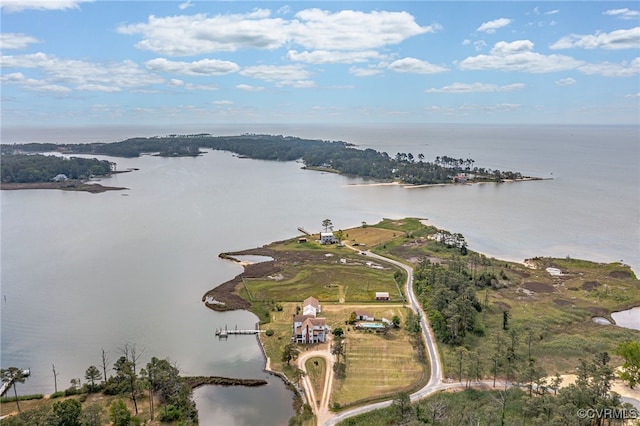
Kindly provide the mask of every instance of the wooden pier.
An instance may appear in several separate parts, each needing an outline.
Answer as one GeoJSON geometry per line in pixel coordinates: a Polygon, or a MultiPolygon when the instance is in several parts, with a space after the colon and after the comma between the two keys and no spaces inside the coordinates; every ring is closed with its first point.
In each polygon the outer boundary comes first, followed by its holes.
{"type": "Polygon", "coordinates": [[[313,235],[307,231],[302,227],[298,227],[297,230],[308,236],[309,236],[313,235]]]}
{"type": "Polygon", "coordinates": [[[230,330],[225,327],[224,329],[216,329],[215,334],[217,336],[220,338],[225,338],[231,335],[255,335],[263,332],[266,330],[250,329],[234,329],[230,330]]]}

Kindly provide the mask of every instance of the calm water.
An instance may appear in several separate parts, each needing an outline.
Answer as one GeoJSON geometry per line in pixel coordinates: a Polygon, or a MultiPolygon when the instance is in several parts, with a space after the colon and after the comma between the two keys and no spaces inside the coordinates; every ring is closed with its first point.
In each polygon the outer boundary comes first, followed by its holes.
{"type": "MultiPolygon", "coordinates": [[[[83,377],[87,366],[100,364],[100,351],[104,347],[113,363],[125,343],[135,344],[148,356],[168,357],[177,362],[185,374],[233,376],[255,378],[265,377],[262,355],[253,337],[245,336],[218,342],[212,334],[217,326],[252,327],[257,319],[249,312],[217,313],[206,309],[201,302],[202,293],[240,273],[241,267],[218,259],[219,252],[249,248],[297,235],[297,225],[317,232],[326,217],[338,228],[357,226],[363,221],[374,223],[386,217],[424,216],[440,227],[465,234],[471,248],[493,256],[520,261],[533,256],[569,256],[609,262],[622,260],[640,272],[640,216],[639,128],[587,127],[485,127],[331,128],[258,126],[253,128],[195,129],[220,134],[236,134],[249,131],[343,140],[390,153],[409,152],[432,159],[439,155],[476,159],[477,166],[516,170],[554,180],[524,183],[405,189],[399,186],[363,186],[364,180],[302,170],[296,162],[281,163],[239,159],[226,152],[209,152],[202,157],[169,159],[147,156],[137,159],[115,159],[120,170],[135,166],[140,171],[117,175],[102,183],[130,188],[125,197],[119,192],[95,194],[48,191],[1,191],[1,291],[6,300],[1,302],[2,366],[31,367],[32,377],[18,388],[20,393],[53,392],[52,364],[57,365],[59,388],[67,387],[72,378],[83,377]]],[[[201,388],[195,393],[203,424],[256,424],[285,424],[292,414],[291,395],[278,380],[271,379],[267,389],[201,388]]],[[[3,143],[41,140],[64,141],[63,133],[23,134],[24,140],[3,130],[3,143]]],[[[120,129],[127,136],[154,134],[120,129]]],[[[115,128],[101,138],[119,139],[115,128]]],[[[83,141],[98,140],[86,128],[83,141]]]]}

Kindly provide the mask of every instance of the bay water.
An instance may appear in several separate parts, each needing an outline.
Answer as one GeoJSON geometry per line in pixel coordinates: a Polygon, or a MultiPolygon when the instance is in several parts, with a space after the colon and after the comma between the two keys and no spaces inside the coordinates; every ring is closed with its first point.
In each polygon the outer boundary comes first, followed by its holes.
{"type": "MultiPolygon", "coordinates": [[[[244,335],[217,341],[213,330],[222,326],[252,328],[257,318],[246,311],[218,313],[205,308],[200,298],[208,290],[241,272],[241,267],[217,257],[220,252],[250,248],[298,235],[297,226],[318,232],[323,219],[330,218],[338,230],[387,218],[420,217],[466,237],[470,248],[492,256],[518,261],[535,256],[568,256],[606,262],[621,261],[640,271],[640,136],[639,127],[557,126],[354,126],[348,127],[254,125],[250,126],[183,130],[178,134],[204,131],[215,134],[268,133],[350,142],[394,155],[398,152],[424,154],[427,161],[443,155],[475,159],[475,166],[518,171],[550,180],[512,183],[408,188],[398,185],[377,185],[362,179],[303,170],[300,163],[241,159],[227,152],[209,151],[197,158],[164,158],[146,155],[135,159],[100,157],[117,163],[118,170],[140,169],[102,180],[102,184],[130,189],[96,194],[38,190],[0,192],[1,254],[1,367],[31,368],[32,376],[18,387],[19,393],[52,393],[54,385],[52,363],[58,372],[58,389],[68,388],[70,379],[82,378],[88,366],[101,364],[101,349],[105,349],[112,365],[124,344],[135,344],[145,360],[153,356],[174,360],[186,375],[214,375],[248,378],[268,378],[269,385],[257,389],[202,387],[195,392],[202,424],[286,424],[292,413],[291,394],[280,381],[263,373],[264,360],[254,337],[244,335]]],[[[2,142],[54,141],[90,142],[96,140],[90,129],[39,133],[3,131],[2,142]]],[[[104,128],[103,140],[111,137],[164,134],[161,130],[104,128]]]]}

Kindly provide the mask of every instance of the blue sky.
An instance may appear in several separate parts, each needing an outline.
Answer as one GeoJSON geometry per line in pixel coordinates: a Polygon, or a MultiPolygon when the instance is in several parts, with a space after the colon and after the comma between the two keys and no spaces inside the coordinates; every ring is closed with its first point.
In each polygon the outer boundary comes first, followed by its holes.
{"type": "Polygon", "coordinates": [[[2,127],[41,126],[76,127],[102,125],[189,125],[235,123],[355,123],[638,124],[640,115],[640,8],[637,2],[485,2],[431,1],[275,2],[27,0],[2,0],[1,53],[2,127]]]}

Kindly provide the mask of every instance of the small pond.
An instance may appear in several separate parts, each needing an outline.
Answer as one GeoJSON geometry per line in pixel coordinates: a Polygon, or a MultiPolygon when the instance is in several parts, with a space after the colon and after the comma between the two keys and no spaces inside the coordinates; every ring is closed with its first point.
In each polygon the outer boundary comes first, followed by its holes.
{"type": "Polygon", "coordinates": [[[617,325],[622,327],[631,329],[640,330],[640,307],[635,307],[630,309],[622,311],[612,313],[611,316],[617,325]]]}
{"type": "Polygon", "coordinates": [[[592,318],[592,321],[597,324],[604,325],[612,325],[611,321],[608,319],[604,317],[597,316],[592,318]]]}

